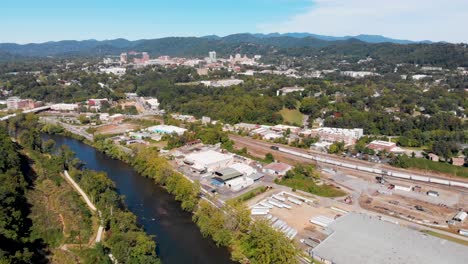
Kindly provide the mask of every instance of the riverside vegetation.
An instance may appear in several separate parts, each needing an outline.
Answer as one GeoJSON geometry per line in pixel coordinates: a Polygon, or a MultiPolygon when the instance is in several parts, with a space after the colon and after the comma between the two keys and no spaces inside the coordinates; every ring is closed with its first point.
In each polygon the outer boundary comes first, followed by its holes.
{"type": "Polygon", "coordinates": [[[41,126],[34,115],[19,115],[0,128],[0,138],[5,155],[0,158],[2,182],[11,182],[11,184],[4,184],[0,190],[2,201],[0,211],[2,222],[0,230],[0,263],[70,263],[74,262],[85,263],[112,263],[107,255],[110,251],[120,263],[159,263],[156,253],[156,245],[152,238],[146,234],[136,221],[136,216],[127,210],[122,198],[117,193],[113,183],[106,174],[82,169],[82,164],[66,146],[55,149],[53,140],[42,142],[40,135],[41,126]],[[100,213],[94,213],[89,210],[82,199],[64,179],[61,174],[65,170],[69,170],[70,174],[90,197],[100,213]],[[101,243],[94,243],[96,231],[100,223],[106,232],[101,243]],[[18,136],[19,145],[11,142],[6,128],[18,136]],[[10,130],[13,128],[21,129],[17,131],[10,130]]]}

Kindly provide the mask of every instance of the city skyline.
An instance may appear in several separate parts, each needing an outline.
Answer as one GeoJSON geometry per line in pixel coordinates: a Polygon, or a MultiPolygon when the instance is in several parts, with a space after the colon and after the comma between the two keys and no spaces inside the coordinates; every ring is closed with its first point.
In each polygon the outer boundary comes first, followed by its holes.
{"type": "Polygon", "coordinates": [[[459,30],[468,14],[468,2],[460,0],[452,0],[450,6],[441,1],[404,0],[391,1],[349,0],[257,0],[224,1],[220,2],[208,0],[194,2],[178,0],[164,3],[140,0],[133,1],[131,5],[124,1],[66,1],[49,0],[40,2],[27,0],[1,3],[2,9],[6,11],[0,19],[0,23],[7,26],[0,28],[0,42],[35,43],[64,40],[109,39],[123,38],[131,40],[148,39],[177,36],[193,36],[197,37],[214,34],[222,36],[238,33],[306,32],[332,36],[350,36],[362,34],[379,35],[398,39],[458,42],[468,42],[468,32],[459,30]]]}

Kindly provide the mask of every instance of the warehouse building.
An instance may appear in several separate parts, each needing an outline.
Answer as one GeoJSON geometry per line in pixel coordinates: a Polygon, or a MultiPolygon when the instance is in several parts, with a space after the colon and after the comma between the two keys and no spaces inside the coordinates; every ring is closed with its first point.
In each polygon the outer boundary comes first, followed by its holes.
{"type": "Polygon", "coordinates": [[[442,239],[421,233],[421,232],[394,224],[369,215],[354,213],[350,213],[332,222],[326,229],[331,233],[324,241],[310,251],[313,258],[324,263],[345,264],[351,263],[368,264],[416,264],[465,263],[468,258],[468,250],[465,246],[442,239]]]}
{"type": "Polygon", "coordinates": [[[175,133],[178,135],[182,135],[188,129],[181,128],[176,126],[168,125],[157,125],[155,126],[149,127],[145,130],[155,133],[164,134],[171,134],[175,133]]]}
{"type": "Polygon", "coordinates": [[[184,163],[190,165],[192,169],[201,172],[206,171],[210,172],[218,170],[222,168],[225,168],[234,163],[233,162],[234,158],[232,154],[227,154],[219,152],[212,150],[208,150],[204,151],[188,154],[184,159],[184,163]]]}

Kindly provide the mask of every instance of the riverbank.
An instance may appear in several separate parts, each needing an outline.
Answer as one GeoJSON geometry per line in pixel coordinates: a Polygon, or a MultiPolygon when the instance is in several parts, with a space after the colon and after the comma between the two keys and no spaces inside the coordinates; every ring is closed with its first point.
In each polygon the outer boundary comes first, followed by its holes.
{"type": "Polygon", "coordinates": [[[231,252],[231,258],[237,262],[246,263],[264,263],[264,259],[270,259],[276,263],[296,263],[299,252],[293,242],[289,240],[280,232],[273,229],[266,223],[262,221],[252,221],[250,217],[250,211],[243,203],[231,204],[226,205],[222,208],[216,208],[210,203],[206,202],[209,198],[200,194],[200,188],[197,182],[194,183],[178,172],[169,164],[165,158],[159,156],[159,150],[151,148],[144,149],[133,155],[129,155],[120,150],[117,146],[104,137],[96,137],[93,143],[80,138],[85,143],[112,158],[120,160],[130,165],[143,176],[153,180],[156,184],[164,187],[167,192],[173,195],[183,209],[193,215],[193,220],[198,226],[200,231],[203,235],[211,238],[219,246],[228,247],[231,252]],[[204,214],[208,206],[213,207],[213,211],[220,213],[221,218],[214,218],[204,214]],[[216,232],[207,232],[204,225],[217,226],[216,232]],[[262,238],[267,234],[271,237],[266,241],[262,238]],[[282,245],[279,250],[278,245],[282,245]]]}

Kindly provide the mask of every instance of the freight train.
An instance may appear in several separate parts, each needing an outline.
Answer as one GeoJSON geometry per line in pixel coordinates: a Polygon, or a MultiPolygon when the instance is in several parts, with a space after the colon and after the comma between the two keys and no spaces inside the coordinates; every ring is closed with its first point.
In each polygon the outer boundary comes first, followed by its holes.
{"type": "Polygon", "coordinates": [[[304,158],[328,164],[361,171],[378,174],[380,175],[398,178],[417,181],[430,183],[434,183],[448,186],[468,188],[468,183],[425,176],[415,175],[399,172],[398,171],[384,170],[377,168],[367,167],[362,165],[358,165],[337,160],[331,159],[315,156],[308,154],[299,152],[281,147],[275,146],[269,147],[274,150],[290,154],[304,158]]]}

